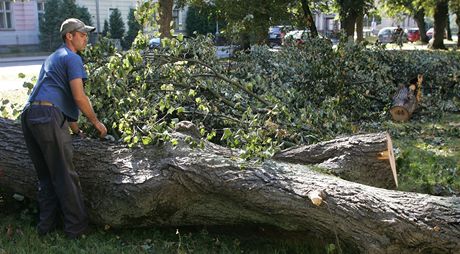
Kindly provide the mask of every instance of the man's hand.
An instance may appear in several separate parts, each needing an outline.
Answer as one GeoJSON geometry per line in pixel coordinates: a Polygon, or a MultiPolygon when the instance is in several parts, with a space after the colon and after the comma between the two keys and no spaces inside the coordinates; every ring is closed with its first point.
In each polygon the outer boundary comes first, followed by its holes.
{"type": "Polygon", "coordinates": [[[72,135],[79,136],[81,138],[86,138],[86,136],[79,127],[77,122],[69,122],[70,130],[71,128],[72,135]]]}
{"type": "Polygon", "coordinates": [[[99,136],[100,138],[104,138],[107,134],[107,130],[105,126],[102,122],[98,121],[94,124],[95,128],[99,131],[99,136]]]}

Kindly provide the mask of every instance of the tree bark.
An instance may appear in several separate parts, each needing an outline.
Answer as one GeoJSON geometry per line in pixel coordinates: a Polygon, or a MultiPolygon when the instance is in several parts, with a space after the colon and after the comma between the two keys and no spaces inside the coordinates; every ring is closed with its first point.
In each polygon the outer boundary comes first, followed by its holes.
{"type": "Polygon", "coordinates": [[[425,15],[425,11],[424,8],[420,8],[415,12],[414,19],[416,22],[419,29],[420,37],[421,41],[424,43],[428,43],[429,41],[429,39],[427,35],[426,34],[425,15]]]}
{"type": "Polygon", "coordinates": [[[446,49],[446,48],[443,41],[444,40],[446,24],[447,24],[448,12],[448,0],[438,0],[435,7],[434,14],[434,32],[433,37],[434,39],[432,47],[434,49],[446,49]]]}
{"type": "Polygon", "coordinates": [[[363,27],[364,13],[365,12],[361,11],[357,14],[356,21],[356,26],[357,42],[362,42],[364,40],[363,31],[363,27]]]}
{"type": "Polygon", "coordinates": [[[452,31],[450,25],[450,19],[448,14],[446,21],[446,28],[447,36],[447,40],[451,41],[453,40],[452,35],[452,31]]]}
{"type": "Polygon", "coordinates": [[[170,38],[172,37],[171,30],[171,22],[173,19],[172,14],[173,8],[173,4],[174,4],[173,0],[159,0],[159,23],[160,29],[159,27],[160,37],[163,38],[170,38]]]}
{"type": "Polygon", "coordinates": [[[348,15],[342,18],[341,19],[341,26],[344,30],[348,40],[350,41],[354,40],[354,36],[356,19],[356,15],[349,13],[348,15]]]}
{"type": "MultiPolygon", "coordinates": [[[[238,158],[238,151],[230,150],[207,142],[203,149],[191,149],[186,143],[184,134],[176,133],[180,143],[175,148],[168,145],[132,148],[88,139],[74,139],[75,155],[74,162],[79,173],[87,207],[92,221],[97,224],[122,227],[197,225],[268,225],[285,230],[312,233],[331,240],[337,235],[344,249],[359,253],[460,253],[460,197],[439,197],[377,188],[351,182],[313,171],[307,166],[269,160],[258,165],[238,158]]],[[[31,198],[35,197],[36,183],[35,173],[27,154],[19,124],[0,118],[0,185],[31,198]]]]}
{"type": "Polygon", "coordinates": [[[413,85],[413,90],[408,86],[401,85],[393,98],[393,104],[390,112],[394,121],[399,121],[401,122],[408,121],[413,113],[417,108],[422,96],[421,92],[421,88],[423,79],[423,75],[418,75],[418,79],[416,83],[411,85],[413,85]]]}
{"type": "MultiPolygon", "coordinates": [[[[457,27],[459,27],[460,28],[460,14],[460,10],[456,10],[456,21],[457,27]]],[[[460,29],[459,29],[458,28],[457,37],[457,47],[460,47],[460,29]]]]}
{"type": "Polygon", "coordinates": [[[376,187],[391,189],[395,189],[398,185],[395,162],[392,143],[390,136],[386,133],[378,133],[376,134],[358,135],[350,137],[345,137],[312,145],[296,147],[287,149],[278,153],[273,157],[275,160],[298,164],[307,165],[321,171],[326,171],[343,179],[376,187]]]}
{"type": "Polygon", "coordinates": [[[301,4],[305,19],[306,23],[306,27],[310,30],[311,36],[314,38],[318,37],[318,33],[315,22],[314,23],[313,15],[311,11],[309,6],[309,2],[306,0],[301,0],[301,4]]]}

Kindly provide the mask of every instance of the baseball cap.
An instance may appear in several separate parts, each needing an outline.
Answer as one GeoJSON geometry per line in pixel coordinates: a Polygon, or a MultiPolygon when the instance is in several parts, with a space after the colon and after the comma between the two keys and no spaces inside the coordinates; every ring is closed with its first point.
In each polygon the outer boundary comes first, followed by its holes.
{"type": "Polygon", "coordinates": [[[61,36],[67,34],[67,33],[77,31],[86,33],[95,31],[96,28],[94,27],[85,25],[81,20],[74,18],[68,18],[70,19],[66,19],[62,24],[60,30],[61,36]]]}

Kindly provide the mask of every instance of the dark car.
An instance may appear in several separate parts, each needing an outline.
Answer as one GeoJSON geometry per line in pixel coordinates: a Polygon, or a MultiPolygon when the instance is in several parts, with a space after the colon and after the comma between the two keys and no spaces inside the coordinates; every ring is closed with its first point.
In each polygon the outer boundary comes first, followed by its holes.
{"type": "Polygon", "coordinates": [[[161,46],[161,38],[157,37],[155,37],[149,40],[149,48],[151,49],[160,48],[161,46]]]}
{"type": "Polygon", "coordinates": [[[292,27],[286,26],[271,26],[269,29],[268,38],[270,47],[271,46],[277,46],[282,45],[282,42],[287,31],[292,29],[292,27]]]}
{"type": "Polygon", "coordinates": [[[417,41],[420,40],[420,33],[418,28],[410,28],[408,29],[407,30],[407,37],[408,41],[412,43],[417,41]]]}

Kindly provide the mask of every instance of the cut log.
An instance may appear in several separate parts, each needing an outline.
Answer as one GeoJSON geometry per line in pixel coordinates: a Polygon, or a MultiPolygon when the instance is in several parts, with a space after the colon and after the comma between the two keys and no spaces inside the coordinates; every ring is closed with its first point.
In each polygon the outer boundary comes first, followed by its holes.
{"type": "MultiPolygon", "coordinates": [[[[238,158],[234,151],[209,143],[202,149],[192,149],[184,142],[185,136],[177,132],[176,136],[180,141],[178,146],[172,147],[168,145],[133,148],[87,139],[74,141],[76,166],[79,173],[87,207],[92,221],[97,224],[118,227],[209,225],[266,225],[285,230],[313,233],[326,239],[335,239],[336,233],[343,249],[364,253],[460,253],[460,197],[441,197],[383,189],[351,182],[316,172],[308,166],[269,160],[261,164],[254,164],[238,158]]],[[[36,181],[35,172],[28,157],[19,125],[9,120],[0,119],[0,186],[32,198],[36,195],[36,181]]]]}
{"type": "Polygon", "coordinates": [[[418,75],[417,80],[414,84],[410,84],[409,86],[401,86],[398,90],[393,98],[393,105],[390,111],[393,120],[400,122],[408,121],[417,107],[420,102],[421,98],[421,88],[423,79],[423,75],[418,75]]]}
{"type": "Polygon", "coordinates": [[[341,138],[312,145],[290,148],[280,152],[273,156],[275,160],[312,166],[326,171],[347,180],[381,188],[393,189],[397,188],[398,184],[395,161],[391,139],[388,133],[379,133],[375,134],[367,134],[341,138]]]}

